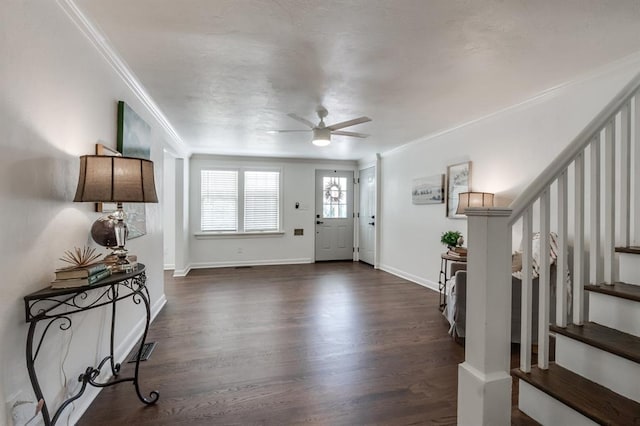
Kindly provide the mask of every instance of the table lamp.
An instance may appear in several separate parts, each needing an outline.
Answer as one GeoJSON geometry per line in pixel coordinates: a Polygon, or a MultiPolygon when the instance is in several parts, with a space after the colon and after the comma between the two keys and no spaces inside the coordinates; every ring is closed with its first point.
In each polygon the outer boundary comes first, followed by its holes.
{"type": "Polygon", "coordinates": [[[458,194],[459,200],[457,209],[456,214],[465,214],[465,210],[470,207],[492,207],[494,204],[494,193],[478,192],[463,192],[458,194]]]}
{"type": "MultiPolygon", "coordinates": [[[[80,172],[74,202],[102,202],[117,203],[117,209],[108,215],[108,220],[112,220],[115,233],[116,246],[112,248],[116,260],[113,272],[128,271],[127,249],[125,247],[127,235],[126,216],[121,203],[125,202],[138,203],[158,203],[155,186],[153,161],[139,158],[91,155],[80,156],[80,172]]],[[[101,217],[98,221],[105,219],[101,217]]]]}

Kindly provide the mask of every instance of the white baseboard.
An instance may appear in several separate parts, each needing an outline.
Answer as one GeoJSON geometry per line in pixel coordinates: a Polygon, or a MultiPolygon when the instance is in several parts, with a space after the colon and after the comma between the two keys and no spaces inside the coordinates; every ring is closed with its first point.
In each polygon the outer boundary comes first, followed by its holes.
{"type": "Polygon", "coordinates": [[[173,277],[186,277],[190,271],[191,271],[192,267],[191,265],[187,265],[184,269],[174,269],[173,277]]]}
{"type": "Polygon", "coordinates": [[[164,266],[164,270],[174,270],[175,268],[175,264],[165,264],[164,266]]]}
{"type": "MultiPolygon", "coordinates": [[[[135,325],[130,332],[115,350],[116,363],[124,363],[126,357],[136,344],[142,335],[146,320],[143,316],[135,325]]],[[[91,404],[99,394],[102,389],[91,386],[87,386],[86,390],[82,397],[74,402],[73,410],[69,415],[70,424],[76,424],[87,410],[91,404]]],[[[159,299],[151,306],[151,321],[152,323],[167,302],[164,292],[159,299]]],[[[108,375],[107,380],[111,378],[111,375],[108,375]]]]}
{"type": "Polygon", "coordinates": [[[253,266],[281,265],[314,263],[314,260],[310,258],[295,258],[293,259],[281,259],[261,260],[239,261],[206,262],[194,263],[190,265],[190,269],[222,268],[230,267],[253,266]]]}
{"type": "Polygon", "coordinates": [[[404,279],[415,283],[435,291],[439,291],[439,287],[438,283],[429,280],[409,273],[388,265],[380,264],[379,269],[397,276],[404,279]]]}

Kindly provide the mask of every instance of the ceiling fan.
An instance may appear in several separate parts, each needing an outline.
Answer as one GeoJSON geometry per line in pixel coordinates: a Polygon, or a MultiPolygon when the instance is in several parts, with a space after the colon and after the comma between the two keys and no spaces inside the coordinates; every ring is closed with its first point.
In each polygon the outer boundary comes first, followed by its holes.
{"type": "Polygon", "coordinates": [[[339,130],[347,127],[371,121],[371,119],[365,116],[327,126],[324,122],[324,118],[328,115],[328,111],[323,107],[317,108],[317,114],[321,121],[316,125],[310,121],[293,113],[289,113],[288,116],[308,126],[311,130],[277,130],[269,131],[269,133],[313,132],[313,136],[312,143],[317,146],[325,146],[330,144],[331,140],[331,135],[339,135],[360,138],[365,138],[369,136],[368,134],[339,130]]]}

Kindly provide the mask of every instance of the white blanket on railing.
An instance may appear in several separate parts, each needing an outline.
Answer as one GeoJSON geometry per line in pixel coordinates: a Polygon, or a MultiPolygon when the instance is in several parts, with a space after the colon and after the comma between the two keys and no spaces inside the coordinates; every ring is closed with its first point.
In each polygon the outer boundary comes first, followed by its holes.
{"type": "MultiPolygon", "coordinates": [[[[449,334],[455,336],[456,292],[456,284],[455,275],[448,280],[446,288],[446,305],[443,314],[447,319],[450,324],[449,334]]],[[[532,279],[539,277],[540,265],[540,233],[534,233],[532,240],[532,279]]],[[[522,263],[521,259],[522,253],[522,244],[520,250],[513,253],[512,258],[512,276],[522,281],[522,263]]],[[[558,250],[557,235],[551,231],[549,240],[550,242],[550,265],[556,264],[558,250]]],[[[568,268],[563,275],[565,276],[565,288],[569,308],[567,314],[571,313],[572,302],[571,279],[568,268]]]]}

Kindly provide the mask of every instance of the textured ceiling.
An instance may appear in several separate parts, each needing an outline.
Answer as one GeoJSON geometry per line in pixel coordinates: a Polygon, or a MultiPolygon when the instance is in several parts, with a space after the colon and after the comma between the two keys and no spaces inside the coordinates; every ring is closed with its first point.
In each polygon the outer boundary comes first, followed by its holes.
{"type": "Polygon", "coordinates": [[[468,121],[517,103],[605,64],[640,51],[640,2],[636,0],[508,0],[321,0],[75,0],[79,7],[107,38],[121,57],[125,60],[193,152],[204,153],[345,159],[360,159],[468,121]],[[345,129],[372,135],[364,140],[334,135],[332,145],[322,148],[311,145],[309,133],[267,134],[268,129],[305,129],[285,114],[292,112],[316,122],[315,111],[320,103],[329,110],[328,124],[367,114],[374,121],[345,129]]]}

